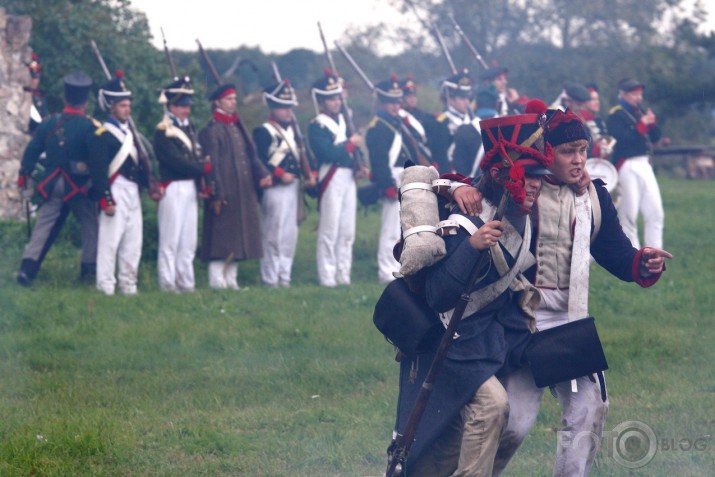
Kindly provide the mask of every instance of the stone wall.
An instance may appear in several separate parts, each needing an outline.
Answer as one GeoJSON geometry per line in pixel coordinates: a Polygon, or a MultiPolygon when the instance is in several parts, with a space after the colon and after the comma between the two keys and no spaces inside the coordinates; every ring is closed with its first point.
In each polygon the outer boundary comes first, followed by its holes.
{"type": "Polygon", "coordinates": [[[0,219],[14,218],[18,220],[22,215],[22,203],[16,184],[21,157],[29,138],[26,132],[29,120],[29,115],[32,102],[31,95],[23,90],[23,86],[29,85],[30,77],[26,64],[30,62],[31,52],[29,44],[32,22],[30,17],[7,14],[4,8],[0,7],[0,219]]]}

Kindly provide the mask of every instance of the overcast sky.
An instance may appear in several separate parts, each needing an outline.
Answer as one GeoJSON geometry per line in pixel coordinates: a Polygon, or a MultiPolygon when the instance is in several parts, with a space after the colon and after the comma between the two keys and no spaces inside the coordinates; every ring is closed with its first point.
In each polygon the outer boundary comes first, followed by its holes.
{"type": "Polygon", "coordinates": [[[242,0],[238,1],[214,0],[202,0],[185,4],[176,0],[131,0],[132,8],[142,11],[147,15],[156,46],[163,49],[160,28],[164,29],[170,49],[195,50],[197,37],[204,47],[228,49],[242,46],[259,46],[264,53],[284,53],[298,47],[322,51],[322,45],[316,24],[319,20],[329,43],[339,38],[348,27],[374,24],[384,20],[393,25],[405,21],[396,9],[386,0],[242,0]]]}
{"type": "MultiPolygon", "coordinates": [[[[361,26],[375,24],[383,21],[393,26],[400,24],[415,24],[415,17],[411,12],[402,16],[389,0],[202,0],[186,4],[176,0],[131,0],[132,7],[147,14],[156,47],[163,48],[160,30],[163,26],[170,49],[196,50],[195,39],[199,39],[205,48],[231,49],[241,46],[259,46],[264,53],[284,53],[294,48],[305,48],[322,52],[322,46],[316,24],[319,20],[330,45],[352,26],[361,26]]],[[[706,29],[712,31],[715,24],[713,0],[705,0],[704,5],[711,11],[706,29]]]]}

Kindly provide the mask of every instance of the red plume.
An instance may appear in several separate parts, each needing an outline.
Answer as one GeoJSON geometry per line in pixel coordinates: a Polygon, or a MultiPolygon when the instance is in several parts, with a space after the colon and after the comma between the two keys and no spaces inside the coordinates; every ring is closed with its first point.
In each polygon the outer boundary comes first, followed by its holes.
{"type": "Polygon", "coordinates": [[[31,57],[32,61],[37,61],[39,58],[38,54],[34,52],[32,52],[31,57]]]}
{"type": "Polygon", "coordinates": [[[400,81],[399,80],[398,75],[393,73],[390,77],[391,81],[396,82],[400,81]]]}
{"type": "Polygon", "coordinates": [[[407,80],[414,81],[414,77],[412,73],[409,73],[407,76],[407,80]]]}
{"type": "Polygon", "coordinates": [[[115,75],[117,79],[121,80],[124,78],[124,74],[122,70],[118,69],[115,71],[115,75]]]}
{"type": "Polygon", "coordinates": [[[548,108],[546,104],[542,100],[538,99],[532,99],[526,104],[525,111],[526,114],[545,114],[548,108]]]}
{"type": "Polygon", "coordinates": [[[289,79],[285,78],[283,81],[286,86],[291,86],[291,83],[289,79]]]}
{"type": "Polygon", "coordinates": [[[326,76],[327,77],[333,77],[334,75],[332,70],[328,68],[327,67],[324,71],[324,73],[326,76]]]}

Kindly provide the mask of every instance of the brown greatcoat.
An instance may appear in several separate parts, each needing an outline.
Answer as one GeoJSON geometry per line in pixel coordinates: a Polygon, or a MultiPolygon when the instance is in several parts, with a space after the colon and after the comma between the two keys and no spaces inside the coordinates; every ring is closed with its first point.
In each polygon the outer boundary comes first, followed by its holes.
{"type": "Polygon", "coordinates": [[[212,176],[214,190],[212,198],[205,201],[202,240],[200,255],[202,261],[222,260],[233,261],[259,259],[262,255],[261,225],[258,208],[257,184],[260,179],[270,173],[255,155],[255,150],[241,123],[228,124],[212,121],[198,133],[203,155],[208,155],[213,165],[212,176]],[[215,214],[211,207],[211,202],[219,198],[223,203],[219,216],[215,214]]]}

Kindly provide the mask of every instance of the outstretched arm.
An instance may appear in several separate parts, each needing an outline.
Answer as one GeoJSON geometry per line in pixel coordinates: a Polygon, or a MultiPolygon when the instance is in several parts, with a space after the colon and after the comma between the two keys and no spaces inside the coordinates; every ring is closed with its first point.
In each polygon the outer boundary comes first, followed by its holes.
{"type": "Polygon", "coordinates": [[[639,263],[639,272],[641,277],[645,278],[662,273],[665,268],[665,259],[671,259],[674,257],[669,252],[659,249],[651,247],[644,247],[641,253],[639,263]]]}

